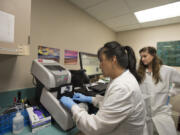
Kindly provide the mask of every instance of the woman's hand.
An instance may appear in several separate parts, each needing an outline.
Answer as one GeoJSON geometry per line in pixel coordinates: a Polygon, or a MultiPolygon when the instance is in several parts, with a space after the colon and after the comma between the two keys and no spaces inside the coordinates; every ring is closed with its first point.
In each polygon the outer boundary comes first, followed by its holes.
{"type": "Polygon", "coordinates": [[[73,96],[73,100],[80,101],[81,102],[85,102],[92,103],[92,97],[90,96],[86,96],[80,93],[75,93],[73,96]]]}

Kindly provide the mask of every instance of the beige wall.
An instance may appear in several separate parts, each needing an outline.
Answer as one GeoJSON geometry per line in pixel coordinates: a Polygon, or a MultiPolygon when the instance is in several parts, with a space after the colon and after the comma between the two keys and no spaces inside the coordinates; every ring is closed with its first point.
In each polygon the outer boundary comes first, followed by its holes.
{"type": "MultiPolygon", "coordinates": [[[[139,52],[138,54],[139,49],[140,49],[145,46],[152,46],[156,47],[157,42],[162,41],[171,41],[180,40],[180,24],[172,24],[172,25],[157,27],[144,29],[128,31],[124,32],[121,32],[117,33],[117,40],[121,43],[127,45],[129,45],[135,50],[136,56],[139,60],[139,52]]],[[[171,99],[171,103],[173,106],[173,110],[174,110],[180,113],[180,105],[179,107],[180,99],[180,95],[177,96],[171,99]]],[[[174,67],[179,71],[180,71],[180,67],[174,67]]]]}
{"type": "MultiPolygon", "coordinates": [[[[92,53],[96,53],[97,49],[103,45],[106,41],[116,40],[116,34],[102,24],[86,14],[76,7],[69,3],[65,0],[32,0],[31,7],[31,33],[30,56],[20,56],[0,55],[0,92],[4,91],[13,90],[32,87],[32,75],[30,74],[30,70],[31,64],[33,59],[37,58],[37,49],[38,45],[42,45],[46,46],[60,49],[61,59],[61,64],[64,63],[63,59],[63,55],[64,49],[68,49],[72,50],[88,52],[92,53]]],[[[73,69],[79,69],[79,63],[74,66],[70,66],[64,65],[68,68],[73,69]]],[[[22,27],[18,27],[17,30],[18,31],[25,28],[22,27]]],[[[22,35],[22,39],[18,37],[18,40],[25,40],[22,35]]],[[[26,16],[21,16],[22,20],[26,16]]],[[[18,5],[18,2],[13,2],[18,5]]],[[[21,9],[22,7],[18,8],[21,9]]]]}
{"type": "MultiPolygon", "coordinates": [[[[147,46],[152,46],[156,47],[157,42],[164,41],[171,41],[180,40],[180,36],[179,38],[180,32],[180,24],[173,24],[171,25],[163,26],[150,28],[135,30],[130,31],[122,32],[117,33],[117,39],[120,43],[131,46],[135,51],[137,59],[139,60],[139,53],[138,53],[141,48],[147,46]]],[[[179,69],[180,71],[180,68],[176,68],[179,69]]]]}
{"type": "MultiPolygon", "coordinates": [[[[37,54],[37,45],[43,45],[47,46],[62,49],[60,50],[61,56],[61,64],[64,64],[63,57],[64,49],[68,49],[87,52],[96,53],[98,48],[102,46],[105,42],[117,39],[115,38],[115,33],[96,20],[89,16],[78,8],[74,6],[65,0],[32,0],[31,34],[32,40],[32,48],[33,52],[31,52],[36,58],[37,54]]],[[[79,68],[79,64],[76,66],[72,66],[64,65],[68,68],[79,68]]]]}

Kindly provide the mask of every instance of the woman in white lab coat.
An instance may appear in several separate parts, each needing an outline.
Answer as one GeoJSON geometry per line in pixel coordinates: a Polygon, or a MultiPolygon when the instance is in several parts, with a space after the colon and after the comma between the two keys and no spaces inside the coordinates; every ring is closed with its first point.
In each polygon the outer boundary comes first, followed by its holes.
{"type": "Polygon", "coordinates": [[[74,103],[72,99],[68,97],[62,97],[60,100],[66,107],[70,109],[73,115],[73,118],[78,128],[86,135],[143,135],[143,130],[145,122],[145,110],[143,98],[140,90],[138,82],[140,79],[136,71],[136,59],[133,50],[128,46],[121,46],[118,42],[112,41],[114,42],[109,42],[104,45],[98,52],[98,56],[100,61],[100,67],[102,70],[104,76],[112,78],[109,84],[104,97],[98,95],[95,97],[88,97],[81,94],[75,94],[73,98],[75,100],[92,103],[94,105],[99,107],[98,113],[89,115],[85,110],[74,103]]]}
{"type": "Polygon", "coordinates": [[[174,135],[178,134],[176,132],[175,125],[171,116],[170,104],[168,104],[169,100],[169,96],[173,96],[176,95],[178,88],[180,91],[180,73],[173,68],[165,65],[162,65],[162,61],[160,60],[156,54],[156,49],[153,47],[144,47],[139,51],[141,58],[140,63],[138,68],[138,72],[142,79],[141,82],[140,87],[144,96],[147,112],[147,124],[149,135],[155,134],[164,135],[174,135]],[[171,83],[176,84],[170,90],[170,87],[171,83]]]}

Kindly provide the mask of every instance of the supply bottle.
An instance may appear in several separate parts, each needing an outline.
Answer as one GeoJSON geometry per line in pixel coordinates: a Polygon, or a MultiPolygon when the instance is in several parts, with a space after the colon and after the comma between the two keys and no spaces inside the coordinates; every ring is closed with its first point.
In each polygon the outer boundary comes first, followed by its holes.
{"type": "Polygon", "coordinates": [[[15,114],[17,115],[13,118],[13,134],[18,134],[22,132],[24,127],[24,118],[19,111],[15,114]]]}

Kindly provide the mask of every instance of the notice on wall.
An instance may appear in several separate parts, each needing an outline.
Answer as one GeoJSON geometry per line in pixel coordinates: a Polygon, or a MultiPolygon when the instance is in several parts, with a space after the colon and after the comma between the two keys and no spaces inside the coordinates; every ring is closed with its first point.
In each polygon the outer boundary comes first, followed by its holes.
{"type": "Polygon", "coordinates": [[[14,41],[14,31],[15,17],[14,15],[1,11],[0,12],[0,42],[8,42],[13,43],[14,41]]]}

